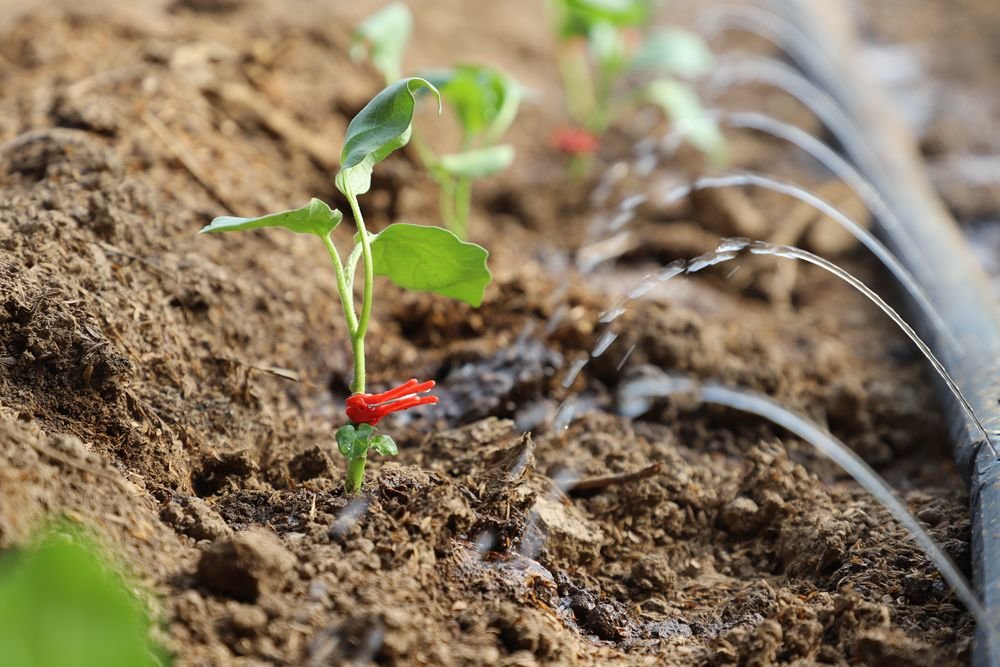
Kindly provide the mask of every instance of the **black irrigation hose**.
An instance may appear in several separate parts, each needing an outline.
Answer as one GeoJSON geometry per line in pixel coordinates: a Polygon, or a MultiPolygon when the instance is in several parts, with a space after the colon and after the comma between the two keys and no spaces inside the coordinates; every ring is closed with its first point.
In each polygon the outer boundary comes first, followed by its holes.
{"type": "MultiPolygon", "coordinates": [[[[1000,309],[985,276],[952,217],[940,202],[922,166],[915,142],[884,97],[853,58],[856,51],[850,29],[844,19],[848,9],[846,3],[829,0],[779,0],[780,11],[814,48],[797,53],[798,65],[841,104],[858,127],[869,149],[850,156],[894,211],[924,260],[907,262],[901,248],[893,246],[961,342],[963,352],[943,342],[917,308],[911,309],[919,330],[934,342],[934,348],[996,442],[1000,427],[1000,309]]],[[[949,392],[939,391],[954,444],[955,459],[969,486],[972,517],[972,562],[974,581],[995,628],[1000,626],[1000,465],[993,451],[982,440],[949,392]]],[[[972,662],[974,666],[1000,667],[1000,655],[990,655],[985,628],[979,627],[972,662]]]]}

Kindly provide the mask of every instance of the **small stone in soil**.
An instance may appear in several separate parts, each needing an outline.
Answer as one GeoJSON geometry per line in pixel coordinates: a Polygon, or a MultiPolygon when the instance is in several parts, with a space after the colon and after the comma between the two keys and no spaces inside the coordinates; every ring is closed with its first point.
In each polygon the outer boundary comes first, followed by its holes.
{"type": "Polygon", "coordinates": [[[199,583],[211,592],[245,601],[255,601],[262,592],[281,590],[295,565],[296,559],[281,543],[274,533],[261,528],[252,528],[244,532],[217,542],[203,552],[197,566],[196,578],[199,583]]]}
{"type": "Polygon", "coordinates": [[[231,535],[232,531],[220,515],[203,500],[195,496],[175,495],[161,509],[160,516],[163,521],[174,528],[178,532],[198,540],[214,540],[231,535]]]}
{"type": "Polygon", "coordinates": [[[741,495],[727,503],[722,509],[720,516],[720,523],[729,533],[738,536],[746,536],[754,534],[760,528],[760,507],[751,499],[741,495]]]}

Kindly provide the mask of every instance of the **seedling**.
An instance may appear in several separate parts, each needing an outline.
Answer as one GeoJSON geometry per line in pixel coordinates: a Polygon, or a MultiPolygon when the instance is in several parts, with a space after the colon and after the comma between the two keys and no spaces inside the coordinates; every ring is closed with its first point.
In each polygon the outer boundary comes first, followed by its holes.
{"type": "Polygon", "coordinates": [[[487,263],[488,253],[483,247],[462,241],[453,233],[442,228],[396,223],[376,234],[367,231],[357,197],[369,192],[374,166],[410,141],[416,91],[425,90],[437,98],[440,113],[441,99],[439,91],[426,79],[413,77],[394,82],[376,95],[349,124],[341,156],[341,168],[335,179],[336,186],[348,200],[357,230],[354,246],[344,261],[331,236],[344,215],[316,198],[301,208],[253,218],[218,217],[201,232],[226,232],[274,226],[321,237],[333,264],[339,295],[355,361],[350,397],[346,401],[347,424],[336,432],[337,447],[349,462],[345,490],[353,495],[362,487],[367,453],[372,449],[383,455],[395,456],[398,447],[388,435],[379,435],[374,426],[389,413],[438,402],[435,396],[419,396],[434,387],[433,380],[422,383],[412,380],[381,394],[365,394],[365,338],[371,318],[375,275],[384,276],[403,289],[437,293],[479,307],[491,276],[487,263]],[[362,271],[361,308],[356,307],[354,283],[360,262],[362,271]]]}
{"type": "Polygon", "coordinates": [[[401,78],[402,61],[412,28],[412,15],[404,3],[393,2],[363,21],[354,31],[350,53],[351,58],[356,61],[361,61],[369,55],[373,65],[383,76],[387,85],[401,78]]]}
{"type": "Polygon", "coordinates": [[[679,29],[659,29],[643,33],[641,29],[650,21],[651,0],[554,0],[560,50],[559,61],[570,117],[576,127],[559,129],[553,139],[557,148],[577,157],[596,151],[600,138],[619,114],[631,107],[643,104],[656,105],[674,122],[685,138],[716,162],[723,161],[725,155],[722,135],[692,89],[677,79],[703,76],[711,68],[712,54],[697,36],[679,29]],[[663,77],[643,85],[636,84],[634,80],[651,76],[663,77]],[[621,91],[621,81],[632,82],[621,91]]]}
{"type": "MultiPolygon", "coordinates": [[[[463,239],[467,238],[472,186],[474,181],[493,175],[507,168],[513,161],[515,153],[512,146],[497,143],[516,117],[523,95],[521,87],[511,78],[498,70],[474,65],[464,65],[449,69],[420,74],[422,78],[432,83],[440,93],[441,98],[454,110],[462,134],[460,151],[439,156],[418,136],[414,137],[414,144],[422,161],[440,187],[440,210],[444,226],[463,239]]],[[[412,24],[412,15],[404,4],[395,2],[370,16],[355,29],[351,53],[357,61],[370,54],[373,66],[391,81],[398,76],[412,24]]]]}
{"type": "Polygon", "coordinates": [[[422,157],[440,186],[440,208],[444,225],[461,238],[467,238],[472,184],[476,180],[491,176],[507,168],[513,161],[515,154],[513,146],[497,143],[516,117],[523,94],[519,85],[509,77],[495,69],[467,65],[423,75],[440,90],[444,100],[454,110],[462,135],[460,151],[438,157],[425,146],[422,157]]]}

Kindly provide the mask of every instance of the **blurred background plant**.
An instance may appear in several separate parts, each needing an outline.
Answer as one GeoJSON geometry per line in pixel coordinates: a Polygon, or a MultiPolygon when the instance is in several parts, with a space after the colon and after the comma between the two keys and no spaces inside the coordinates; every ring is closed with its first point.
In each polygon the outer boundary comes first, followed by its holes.
{"type": "MultiPolygon", "coordinates": [[[[440,188],[440,213],[443,225],[461,238],[468,238],[472,182],[499,173],[511,165],[515,156],[514,147],[498,142],[516,118],[525,91],[515,80],[500,70],[475,64],[464,64],[418,74],[439,89],[444,101],[452,111],[461,131],[459,150],[439,155],[419,133],[414,133],[413,144],[421,160],[440,188]]],[[[394,2],[368,17],[356,29],[353,36],[351,55],[355,60],[370,59],[373,66],[389,83],[397,78],[403,67],[402,61],[413,24],[411,12],[404,3],[394,2]]]]}
{"type": "Polygon", "coordinates": [[[724,163],[726,157],[724,138],[712,116],[706,111],[689,82],[709,74],[713,65],[713,56],[706,44],[697,35],[678,28],[662,27],[651,28],[655,6],[653,0],[552,0],[551,5],[559,45],[558,58],[568,113],[576,128],[560,130],[555,144],[570,153],[581,154],[595,151],[600,138],[622,113],[632,107],[649,103],[661,109],[672,123],[675,130],[716,164],[724,163]]]}
{"type": "Polygon", "coordinates": [[[0,554],[0,664],[9,667],[139,667],[168,665],[168,658],[151,640],[152,625],[140,598],[124,577],[110,564],[93,538],[68,522],[58,522],[42,531],[34,542],[25,548],[0,554]]]}

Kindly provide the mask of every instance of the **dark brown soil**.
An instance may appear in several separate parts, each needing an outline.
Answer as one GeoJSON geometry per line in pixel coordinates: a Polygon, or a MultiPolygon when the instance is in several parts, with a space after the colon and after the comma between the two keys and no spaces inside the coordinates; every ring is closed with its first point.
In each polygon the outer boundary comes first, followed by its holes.
{"type": "MultiPolygon", "coordinates": [[[[276,232],[201,238],[194,233],[216,214],[252,214],[300,205],[313,195],[339,204],[331,180],[346,122],[379,87],[376,74],[346,58],[350,27],[376,3],[286,3],[179,0],[166,10],[88,15],[41,10],[9,23],[0,38],[0,400],[0,548],[18,544],[53,511],[97,528],[135,577],[155,594],[163,641],[180,665],[467,665],[840,664],[955,665],[967,663],[973,624],[925,556],[872,498],[799,441],[766,422],[685,399],[662,401],[636,421],[615,415],[614,393],[622,381],[653,366],[759,390],[825,424],[888,477],[947,552],[968,569],[967,503],[922,364],[901,337],[861,298],[823,274],[759,259],[667,285],[634,303],[613,327],[619,339],[564,390],[564,369],[590,353],[604,330],[598,316],[658,263],[710,250],[720,236],[737,234],[801,244],[846,265],[891,294],[872,263],[826,223],[781,198],[734,192],[698,196],[668,209],[653,201],[639,209],[634,246],[616,267],[581,276],[568,270],[564,251],[579,249],[595,214],[587,200],[593,183],[572,181],[546,139],[562,118],[548,32],[536,1],[477,4],[475,22],[461,0],[441,0],[422,9],[408,65],[417,68],[470,59],[502,66],[539,93],[510,134],[519,152],[515,169],[478,187],[472,237],[490,248],[496,280],[479,310],[381,285],[369,345],[369,386],[378,389],[412,376],[438,378],[442,403],[415,418],[385,422],[401,446],[398,459],[371,461],[364,493],[352,501],[341,492],[344,462],[333,445],[351,362],[329,268],[313,239],[276,232]],[[550,428],[557,405],[572,392],[580,394],[581,414],[565,431],[550,428]],[[577,488],[566,480],[609,477],[577,488]]],[[[437,193],[404,153],[386,162],[364,202],[376,227],[394,219],[434,223],[437,193]]],[[[745,135],[732,142],[735,163],[804,179],[859,216],[856,202],[771,144],[745,135]]],[[[609,137],[600,165],[626,158],[643,125],[665,130],[642,115],[609,137]]],[[[654,175],[664,182],[699,165],[687,151],[654,175]]],[[[419,119],[432,141],[448,141],[447,120],[419,119]]],[[[621,194],[648,186],[634,177],[620,184],[621,194]]]]}

